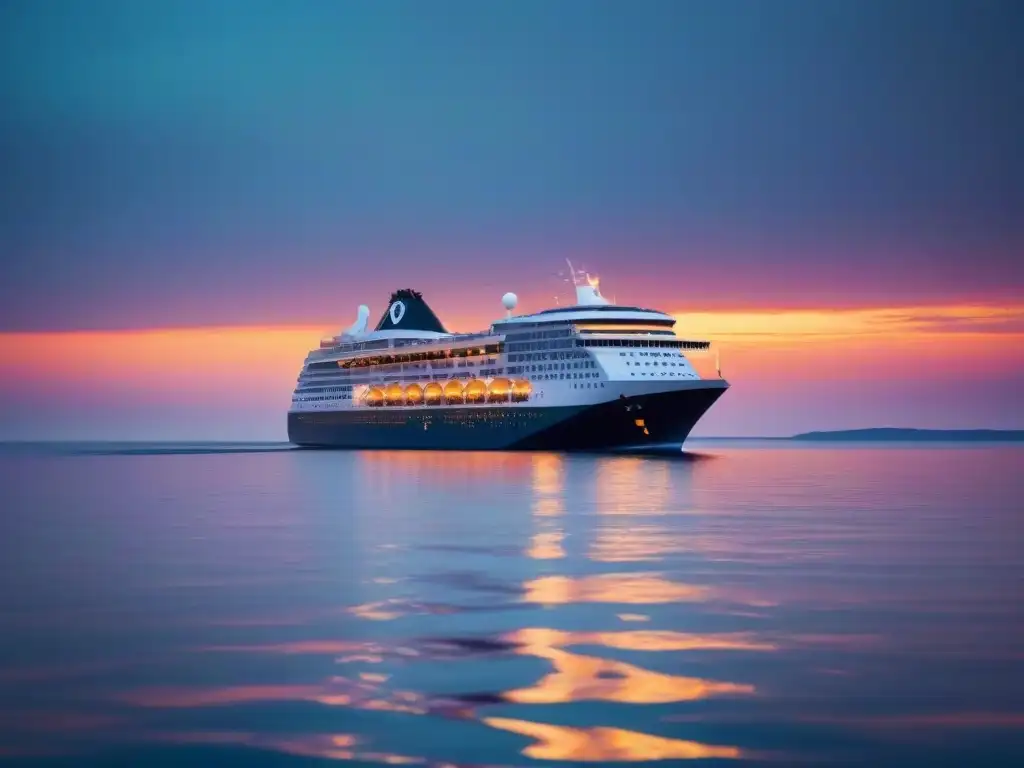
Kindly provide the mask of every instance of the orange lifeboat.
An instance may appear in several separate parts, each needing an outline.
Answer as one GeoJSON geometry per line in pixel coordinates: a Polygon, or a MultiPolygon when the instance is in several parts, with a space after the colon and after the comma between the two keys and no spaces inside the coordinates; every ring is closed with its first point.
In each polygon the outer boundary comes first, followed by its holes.
{"type": "Polygon", "coordinates": [[[433,382],[426,385],[424,389],[424,398],[425,402],[428,406],[441,404],[444,393],[444,389],[440,383],[433,382]]]}
{"type": "Polygon", "coordinates": [[[488,387],[487,396],[488,402],[508,402],[511,389],[512,383],[509,379],[501,378],[495,378],[488,387]]]}
{"type": "Polygon", "coordinates": [[[400,384],[396,383],[392,383],[386,387],[384,392],[385,404],[388,405],[399,405],[403,403],[404,399],[404,393],[400,384]]]}
{"type": "Polygon", "coordinates": [[[449,404],[460,404],[464,402],[464,396],[462,384],[456,380],[450,380],[444,387],[444,395],[445,401],[449,404]]]}
{"type": "Polygon", "coordinates": [[[527,380],[517,380],[512,384],[511,393],[511,398],[513,402],[523,402],[528,400],[532,391],[532,384],[527,380]]]}
{"type": "Polygon", "coordinates": [[[367,406],[375,407],[383,405],[384,401],[384,394],[383,390],[377,387],[370,387],[363,396],[364,401],[367,406]]]}
{"type": "Polygon", "coordinates": [[[420,405],[424,402],[423,389],[417,384],[409,384],[405,390],[405,402],[409,405],[420,405]]]}
{"type": "Polygon", "coordinates": [[[487,385],[482,379],[473,379],[467,385],[465,389],[466,403],[481,403],[486,400],[487,392],[487,385]]]}

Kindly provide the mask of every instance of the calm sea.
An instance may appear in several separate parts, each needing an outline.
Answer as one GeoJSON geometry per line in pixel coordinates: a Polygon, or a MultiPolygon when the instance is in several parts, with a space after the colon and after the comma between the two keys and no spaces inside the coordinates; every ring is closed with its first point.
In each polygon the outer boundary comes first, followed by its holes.
{"type": "Polygon", "coordinates": [[[325,763],[484,766],[607,764],[662,760],[670,764],[963,766],[1024,764],[1024,446],[850,446],[693,442],[687,455],[669,457],[307,452],[271,446],[9,446],[0,451],[0,755],[14,763],[69,766],[301,766],[325,763]]]}

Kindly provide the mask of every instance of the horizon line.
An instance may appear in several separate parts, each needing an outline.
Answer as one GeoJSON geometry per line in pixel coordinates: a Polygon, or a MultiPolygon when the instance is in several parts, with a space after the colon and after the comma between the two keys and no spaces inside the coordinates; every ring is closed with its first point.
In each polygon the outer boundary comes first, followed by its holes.
{"type": "MultiPolygon", "coordinates": [[[[686,443],[697,440],[790,440],[808,435],[848,434],[853,433],[894,431],[901,432],[940,433],[1012,433],[1024,435],[1024,429],[992,427],[952,428],[918,427],[894,427],[888,426],[839,429],[823,429],[806,431],[785,435],[704,435],[688,437],[681,447],[685,447],[686,443]]],[[[8,439],[0,438],[0,445],[37,445],[83,443],[106,444],[221,445],[262,445],[285,446],[294,444],[286,440],[245,440],[227,439],[223,440],[205,439],[121,439],[107,438],[101,439],[81,438],[17,439],[8,439]]],[[[535,453],[530,451],[486,451],[490,453],[535,453]]],[[[421,452],[439,452],[422,448],[421,452]]],[[[451,452],[457,453],[466,451],[456,450],[451,452]]],[[[415,452],[419,449],[407,449],[415,452]]]]}

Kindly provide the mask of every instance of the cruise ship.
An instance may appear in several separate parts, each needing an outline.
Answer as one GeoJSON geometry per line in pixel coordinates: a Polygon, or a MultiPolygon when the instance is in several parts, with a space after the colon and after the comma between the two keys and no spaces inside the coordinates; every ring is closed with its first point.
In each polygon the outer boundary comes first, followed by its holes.
{"type": "Polygon", "coordinates": [[[714,376],[702,376],[693,365],[693,356],[710,354],[710,342],[680,338],[674,331],[675,318],[661,311],[614,304],[603,297],[597,280],[569,266],[576,304],[516,315],[517,297],[510,292],[501,297],[506,316],[479,333],[450,333],[417,290],[395,290],[374,330],[368,330],[369,308],[360,305],[355,323],[345,332],[325,339],[305,358],[288,414],[288,437],[293,444],[309,448],[600,451],[682,444],[696,423],[728,388],[716,362],[714,376]]]}

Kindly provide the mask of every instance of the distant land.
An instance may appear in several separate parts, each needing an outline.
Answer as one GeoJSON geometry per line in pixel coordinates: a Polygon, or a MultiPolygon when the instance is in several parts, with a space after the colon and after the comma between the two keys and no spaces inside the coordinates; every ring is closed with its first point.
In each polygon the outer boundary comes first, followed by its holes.
{"type": "Polygon", "coordinates": [[[986,429],[944,430],[901,428],[870,428],[864,429],[829,431],[815,431],[793,435],[790,440],[811,441],[913,441],[925,442],[944,441],[997,442],[1024,442],[1024,430],[1000,430],[986,429]]]}

